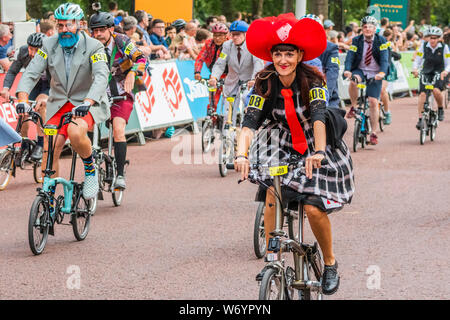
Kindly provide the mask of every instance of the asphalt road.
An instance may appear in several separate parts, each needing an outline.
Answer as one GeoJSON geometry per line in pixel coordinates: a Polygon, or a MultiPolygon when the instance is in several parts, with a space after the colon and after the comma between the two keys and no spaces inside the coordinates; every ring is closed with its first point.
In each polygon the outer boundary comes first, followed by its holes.
{"type": "MultiPolygon", "coordinates": [[[[127,189],[122,207],[114,207],[109,193],[100,203],[86,240],[77,243],[70,226],[56,225],[55,236],[50,238],[42,255],[34,256],[28,247],[27,230],[29,210],[36,193],[31,171],[20,171],[5,191],[0,192],[0,266],[0,299],[258,299],[258,285],[253,278],[265,264],[253,254],[252,232],[257,203],[253,202],[256,186],[249,183],[237,184],[238,176],[234,171],[222,179],[213,159],[202,159],[200,136],[181,135],[171,140],[165,139],[148,142],[145,146],[130,145],[128,156],[131,162],[127,175],[127,189]],[[181,141],[185,142],[186,151],[182,157],[176,155],[181,148],[181,141]]],[[[339,212],[331,215],[335,252],[339,265],[341,284],[339,291],[325,299],[450,299],[450,271],[448,267],[450,240],[450,200],[448,188],[450,179],[450,111],[446,115],[446,120],[439,124],[436,141],[421,146],[415,124],[417,120],[416,98],[403,98],[392,102],[393,122],[379,137],[379,144],[353,154],[357,190],[352,203],[339,212]]],[[[62,159],[63,173],[69,174],[70,157],[62,159]]],[[[350,119],[346,140],[350,146],[354,122],[350,119]]]]}

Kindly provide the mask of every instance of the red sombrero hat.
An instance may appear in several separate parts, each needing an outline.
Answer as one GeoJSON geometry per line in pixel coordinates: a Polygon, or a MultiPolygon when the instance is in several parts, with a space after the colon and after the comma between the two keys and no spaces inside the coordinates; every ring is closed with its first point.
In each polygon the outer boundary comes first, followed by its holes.
{"type": "Polygon", "coordinates": [[[292,12],[286,14],[282,14],[277,17],[268,17],[255,20],[250,26],[246,35],[246,42],[248,50],[255,56],[266,61],[272,61],[272,57],[270,51],[273,46],[279,44],[290,44],[294,45],[304,52],[303,61],[311,60],[317,57],[325,51],[327,44],[327,40],[325,31],[321,24],[311,19],[304,18],[298,21],[292,12]]]}

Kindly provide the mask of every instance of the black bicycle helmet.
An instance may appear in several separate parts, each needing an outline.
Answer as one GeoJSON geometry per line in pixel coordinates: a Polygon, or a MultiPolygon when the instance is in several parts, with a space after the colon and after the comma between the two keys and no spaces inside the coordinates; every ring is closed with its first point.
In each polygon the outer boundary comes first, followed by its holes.
{"type": "Polygon", "coordinates": [[[28,46],[34,47],[37,48],[41,48],[42,46],[42,42],[45,37],[45,34],[41,33],[33,33],[27,38],[27,42],[28,46]]]}
{"type": "Polygon", "coordinates": [[[93,14],[90,18],[89,23],[89,27],[91,30],[96,28],[103,27],[108,27],[106,28],[114,27],[114,19],[113,15],[107,12],[100,12],[93,14]]]}
{"type": "Polygon", "coordinates": [[[186,23],[186,21],[182,19],[178,19],[174,21],[171,25],[175,27],[177,31],[178,32],[185,27],[186,23]]]}

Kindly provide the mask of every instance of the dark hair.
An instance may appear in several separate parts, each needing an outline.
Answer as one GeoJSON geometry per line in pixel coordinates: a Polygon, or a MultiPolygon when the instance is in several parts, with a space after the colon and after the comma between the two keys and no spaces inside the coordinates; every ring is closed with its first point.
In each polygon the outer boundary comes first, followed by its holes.
{"type": "Polygon", "coordinates": [[[50,30],[55,28],[55,24],[51,21],[41,21],[39,25],[40,25],[40,31],[45,34],[50,30]]]}
{"type": "Polygon", "coordinates": [[[209,16],[206,20],[206,25],[208,26],[215,18],[217,21],[217,17],[215,16],[209,16]]]}
{"type": "Polygon", "coordinates": [[[54,12],[53,11],[50,11],[46,12],[43,16],[44,19],[48,19],[51,17],[49,16],[54,16],[54,12]]]}
{"type": "Polygon", "coordinates": [[[139,10],[135,12],[135,15],[134,15],[138,22],[138,23],[142,22],[145,16],[148,16],[146,12],[143,10],[139,10]]]}
{"type": "Polygon", "coordinates": [[[109,9],[110,11],[115,10],[119,7],[118,6],[117,2],[113,1],[110,1],[108,5],[109,7],[109,9]]]}
{"type": "Polygon", "coordinates": [[[393,31],[392,30],[388,28],[389,29],[387,29],[383,32],[383,36],[386,38],[393,34],[393,31]]]}
{"type": "Polygon", "coordinates": [[[166,33],[171,30],[174,29],[176,30],[175,26],[170,25],[166,27],[165,30],[166,33]]]}
{"type": "Polygon", "coordinates": [[[210,32],[208,30],[204,29],[198,29],[195,38],[196,41],[200,42],[204,40],[208,39],[209,35],[210,37],[210,32]]]}
{"type": "Polygon", "coordinates": [[[120,25],[116,25],[115,27],[114,25],[114,32],[123,34],[125,33],[123,29],[120,25]]]}
{"type": "Polygon", "coordinates": [[[156,19],[152,20],[152,22],[151,27],[153,28],[156,24],[161,23],[165,24],[165,22],[161,19],[156,19]]]}
{"type": "Polygon", "coordinates": [[[384,26],[388,24],[389,23],[389,19],[385,17],[381,19],[380,22],[381,26],[384,26]]]}
{"type": "MultiPolygon", "coordinates": [[[[302,101],[309,110],[309,91],[311,87],[325,83],[325,77],[317,68],[307,65],[301,61],[296,68],[296,79],[299,86],[302,101]]],[[[267,66],[256,75],[255,88],[255,93],[267,99],[271,94],[272,88],[275,84],[273,83],[277,80],[278,74],[275,69],[274,63],[267,66]]]]}

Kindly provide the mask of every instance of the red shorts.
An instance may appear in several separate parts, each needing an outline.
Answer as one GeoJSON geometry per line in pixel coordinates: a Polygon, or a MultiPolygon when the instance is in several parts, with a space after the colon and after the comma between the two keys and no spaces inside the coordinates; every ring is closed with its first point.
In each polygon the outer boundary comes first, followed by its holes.
{"type": "Polygon", "coordinates": [[[115,117],[119,117],[122,118],[128,123],[129,118],[131,113],[133,109],[133,100],[131,96],[127,94],[127,100],[114,101],[110,108],[111,115],[111,119],[112,121],[115,117]]]}
{"type": "MultiPolygon", "coordinates": [[[[48,120],[46,124],[49,125],[53,125],[58,126],[60,122],[61,116],[66,113],[71,112],[74,107],[75,107],[72,103],[68,102],[62,106],[52,118],[48,120]]],[[[87,123],[89,131],[90,130],[92,130],[95,123],[91,113],[88,113],[87,115],[82,118],[87,123]]],[[[68,135],[67,130],[69,124],[65,124],[65,125],[61,127],[62,128],[58,130],[58,134],[64,136],[66,140],[68,139],[68,135]]]]}

